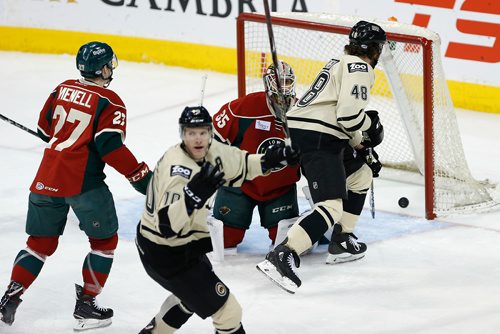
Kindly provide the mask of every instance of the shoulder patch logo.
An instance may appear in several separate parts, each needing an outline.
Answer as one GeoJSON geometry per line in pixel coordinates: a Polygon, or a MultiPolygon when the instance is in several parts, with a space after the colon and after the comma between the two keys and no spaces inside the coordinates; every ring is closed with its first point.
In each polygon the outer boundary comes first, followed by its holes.
{"type": "Polygon", "coordinates": [[[227,289],[225,285],[221,282],[220,281],[216,283],[215,288],[216,293],[221,297],[224,297],[227,293],[227,289]]]}
{"type": "Polygon", "coordinates": [[[181,176],[189,180],[192,173],[192,169],[188,168],[184,166],[178,165],[173,165],[172,167],[171,165],[170,175],[171,177],[176,176],[181,176]]]}
{"type": "Polygon", "coordinates": [[[347,64],[349,73],[358,72],[368,72],[368,65],[364,63],[359,62],[357,63],[349,63],[348,66],[347,64]]]}
{"type": "Polygon", "coordinates": [[[255,128],[260,130],[269,131],[270,131],[271,127],[271,122],[267,121],[259,120],[257,120],[255,124],[255,128]]]}

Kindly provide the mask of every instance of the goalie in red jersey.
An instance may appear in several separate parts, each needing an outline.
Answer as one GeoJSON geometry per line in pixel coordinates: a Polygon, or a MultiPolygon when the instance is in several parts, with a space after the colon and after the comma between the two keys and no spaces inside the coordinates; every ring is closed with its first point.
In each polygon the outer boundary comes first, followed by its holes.
{"type": "MultiPolygon", "coordinates": [[[[271,176],[266,178],[260,177],[244,182],[240,188],[223,187],[218,190],[215,200],[213,214],[215,218],[223,222],[224,248],[230,248],[235,247],[242,242],[246,230],[250,227],[254,208],[258,207],[262,227],[268,229],[269,238],[274,242],[276,237],[278,224],[280,220],[292,218],[298,216],[298,211],[296,183],[300,178],[299,165],[274,169],[271,176]]],[[[273,64],[268,68],[263,77],[265,91],[252,93],[223,105],[213,118],[213,122],[216,140],[252,153],[264,153],[265,149],[271,145],[284,145],[284,133],[281,122],[276,118],[275,108],[288,111],[295,101],[295,75],[290,65],[280,60],[277,71],[286,105],[278,105],[278,91],[273,64]]]]}
{"type": "Polygon", "coordinates": [[[46,259],[54,253],[57,247],[59,236],[63,234],[70,206],[78,219],[80,228],[88,237],[91,250],[84,259],[82,271],[84,286],[76,285],[75,330],[79,330],[110,325],[113,314],[113,309],[99,307],[95,300],[105,284],[112,266],[113,256],[118,240],[118,222],[112,195],[104,181],[105,177],[103,170],[107,163],[126,177],[138,192],[145,194],[147,185],[152,173],[144,162],[139,162],[124,144],[126,129],[127,112],[124,103],[116,93],[106,88],[112,80],[113,71],[117,65],[117,59],[111,47],[103,42],[92,42],[81,46],[76,57],[76,66],[83,78],[62,82],[50,94],[40,114],[38,124],[38,136],[48,143],[38,170],[30,190],[26,229],[28,235],[27,246],[17,254],[12,271],[10,284],[0,302],[1,320],[9,325],[13,323],[16,310],[21,302],[20,297],[39,275],[46,259]]]}

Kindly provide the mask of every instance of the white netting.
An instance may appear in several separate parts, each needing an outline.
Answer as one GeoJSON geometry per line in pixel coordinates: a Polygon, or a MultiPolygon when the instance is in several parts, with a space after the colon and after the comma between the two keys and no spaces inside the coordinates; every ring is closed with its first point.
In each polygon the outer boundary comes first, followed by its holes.
{"type": "MultiPolygon", "coordinates": [[[[433,180],[434,184],[433,205],[433,212],[441,216],[459,212],[470,212],[496,204],[488,192],[490,185],[478,182],[472,178],[465,159],[453,105],[449,94],[441,64],[440,40],[437,34],[424,28],[392,22],[356,17],[327,14],[295,13],[279,13],[274,15],[284,18],[312,22],[310,26],[293,27],[289,20],[286,26],[273,20],[273,27],[278,57],[291,65],[297,77],[297,96],[301,96],[327,61],[341,56],[344,46],[348,41],[347,32],[356,22],[362,19],[373,21],[382,26],[388,34],[390,41],[384,51],[376,70],[376,82],[371,92],[372,96],[368,109],[378,110],[385,129],[385,140],[377,149],[384,166],[411,171],[423,180],[425,162],[424,127],[424,52],[419,39],[413,39],[411,44],[405,36],[419,36],[429,41],[432,46],[432,65],[427,69],[432,87],[432,109],[430,113],[434,130],[430,146],[434,159],[433,180]],[[337,28],[330,31],[316,31],[313,23],[319,23],[349,28],[337,28]]],[[[262,22],[244,21],[244,44],[246,93],[263,90],[262,75],[264,69],[272,62],[266,25],[262,22]]]]}

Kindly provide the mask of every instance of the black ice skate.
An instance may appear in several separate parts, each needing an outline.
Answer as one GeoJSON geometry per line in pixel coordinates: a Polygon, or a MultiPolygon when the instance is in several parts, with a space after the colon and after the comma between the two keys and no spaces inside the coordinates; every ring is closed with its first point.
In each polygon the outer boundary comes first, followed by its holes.
{"type": "Polygon", "coordinates": [[[140,334],[152,334],[153,332],[153,330],[156,326],[156,321],[154,317],[149,323],[149,324],[144,327],[139,333],[140,334]]]}
{"type": "Polygon", "coordinates": [[[73,315],[77,321],[74,327],[74,331],[81,331],[94,328],[105,327],[111,325],[113,313],[113,310],[109,308],[105,308],[101,307],[97,304],[96,297],[83,294],[83,288],[79,285],[75,284],[76,292],[76,303],[73,315]]]}
{"type": "Polygon", "coordinates": [[[301,286],[301,281],[294,270],[300,266],[300,259],[297,253],[284,244],[280,244],[273,250],[266,255],[266,259],[257,265],[257,268],[270,279],[286,291],[293,294],[301,286]]]}
{"type": "Polygon", "coordinates": [[[5,323],[10,326],[14,322],[15,318],[15,313],[19,305],[22,301],[20,297],[24,290],[23,286],[19,283],[12,281],[9,285],[5,293],[0,302],[0,308],[1,320],[5,323]]]}
{"type": "Polygon", "coordinates": [[[336,227],[341,225],[336,225],[328,248],[328,256],[326,260],[326,264],[334,264],[353,261],[363,258],[367,249],[366,243],[358,242],[357,237],[352,233],[341,233],[341,227],[340,230],[336,227]]]}

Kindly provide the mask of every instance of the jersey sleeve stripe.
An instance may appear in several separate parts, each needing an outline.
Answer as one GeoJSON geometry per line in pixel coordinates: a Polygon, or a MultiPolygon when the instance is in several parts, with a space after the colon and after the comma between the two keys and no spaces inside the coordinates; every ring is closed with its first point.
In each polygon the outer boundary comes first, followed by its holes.
{"type": "Polygon", "coordinates": [[[340,122],[346,122],[351,121],[359,117],[364,110],[362,108],[358,113],[350,116],[340,117],[337,118],[337,121],[340,122]]]}
{"type": "Polygon", "coordinates": [[[96,133],[94,137],[94,141],[96,141],[98,136],[99,136],[104,133],[115,132],[120,134],[122,143],[124,143],[125,139],[125,135],[123,131],[119,129],[106,128],[100,131],[101,132],[96,133]]]}
{"type": "Polygon", "coordinates": [[[50,137],[49,134],[47,134],[39,125],[37,128],[39,132],[46,137],[50,137]]]}
{"type": "Polygon", "coordinates": [[[344,127],[347,131],[352,132],[356,131],[360,129],[365,125],[366,121],[366,116],[363,112],[362,118],[360,117],[362,116],[358,114],[354,119],[352,117],[350,120],[346,120],[346,118],[338,118],[338,123],[344,127]],[[361,118],[362,119],[358,121],[354,121],[358,119],[361,118]]]}
{"type": "Polygon", "coordinates": [[[342,128],[323,121],[322,120],[314,119],[299,117],[287,117],[287,120],[292,121],[302,122],[319,124],[323,126],[345,134],[346,135],[350,137],[350,135],[346,133],[345,132],[342,128]]]}
{"type": "Polygon", "coordinates": [[[217,131],[215,127],[213,127],[214,134],[214,138],[219,142],[224,143],[230,145],[231,145],[231,141],[230,143],[229,139],[225,138],[217,131]]]}

